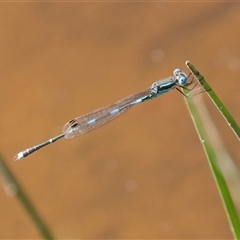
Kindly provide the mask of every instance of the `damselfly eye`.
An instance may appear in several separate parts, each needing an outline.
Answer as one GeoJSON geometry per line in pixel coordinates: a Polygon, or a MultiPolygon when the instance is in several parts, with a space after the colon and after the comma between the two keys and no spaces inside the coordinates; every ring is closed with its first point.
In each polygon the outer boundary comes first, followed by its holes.
{"type": "Polygon", "coordinates": [[[181,85],[185,85],[187,81],[187,77],[183,76],[179,78],[178,83],[181,85]]]}

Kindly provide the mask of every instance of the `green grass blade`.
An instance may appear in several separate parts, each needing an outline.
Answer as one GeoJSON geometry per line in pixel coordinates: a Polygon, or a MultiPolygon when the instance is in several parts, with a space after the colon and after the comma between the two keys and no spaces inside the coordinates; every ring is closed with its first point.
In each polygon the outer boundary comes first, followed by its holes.
{"type": "Polygon", "coordinates": [[[44,223],[43,221],[37,212],[33,205],[27,197],[22,188],[9,169],[5,163],[2,157],[0,155],[0,173],[2,176],[4,180],[4,185],[3,185],[7,191],[8,192],[12,195],[16,196],[32,220],[39,232],[42,236],[43,239],[47,239],[49,240],[54,239],[50,231],[44,223]]]}
{"type": "MultiPolygon", "coordinates": [[[[233,203],[227,184],[222,172],[219,166],[216,155],[212,146],[210,142],[199,114],[197,109],[192,99],[190,98],[185,98],[188,109],[199,137],[205,153],[207,157],[209,165],[216,183],[219,192],[228,218],[231,229],[235,239],[240,239],[240,223],[237,212],[233,203]]],[[[196,69],[190,64],[192,72],[195,76],[196,69]]],[[[201,81],[204,82],[206,80],[202,81],[203,78],[197,70],[197,77],[202,77],[201,81]]],[[[183,89],[183,90],[186,95],[187,91],[183,89]]],[[[204,87],[209,87],[209,85],[204,85],[204,87]]],[[[220,99],[218,103],[221,103],[220,99]]],[[[224,115],[226,112],[224,110],[224,115]]]]}
{"type": "Polygon", "coordinates": [[[240,129],[238,125],[234,119],[226,108],[218,97],[207,82],[206,81],[205,79],[193,65],[188,61],[186,61],[186,64],[187,66],[195,77],[197,79],[204,89],[217,108],[225,119],[230,127],[237,137],[240,142],[240,129]]]}

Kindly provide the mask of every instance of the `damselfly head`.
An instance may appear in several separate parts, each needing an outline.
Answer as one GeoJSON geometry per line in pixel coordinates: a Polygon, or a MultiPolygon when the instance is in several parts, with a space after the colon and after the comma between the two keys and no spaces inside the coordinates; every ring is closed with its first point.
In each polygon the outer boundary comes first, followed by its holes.
{"type": "Polygon", "coordinates": [[[178,75],[181,74],[182,70],[181,72],[181,69],[177,68],[173,71],[174,76],[176,77],[180,76],[178,75]]]}
{"type": "Polygon", "coordinates": [[[177,80],[178,84],[182,86],[186,85],[186,84],[188,77],[187,75],[178,68],[174,70],[173,73],[177,80]]]}

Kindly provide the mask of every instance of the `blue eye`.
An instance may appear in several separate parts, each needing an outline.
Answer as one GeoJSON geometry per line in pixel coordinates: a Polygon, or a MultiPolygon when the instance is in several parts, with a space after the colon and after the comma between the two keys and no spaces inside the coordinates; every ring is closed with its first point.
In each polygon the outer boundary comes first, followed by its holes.
{"type": "Polygon", "coordinates": [[[183,76],[181,77],[180,77],[178,82],[179,82],[180,85],[185,85],[187,81],[187,77],[183,76]]]}

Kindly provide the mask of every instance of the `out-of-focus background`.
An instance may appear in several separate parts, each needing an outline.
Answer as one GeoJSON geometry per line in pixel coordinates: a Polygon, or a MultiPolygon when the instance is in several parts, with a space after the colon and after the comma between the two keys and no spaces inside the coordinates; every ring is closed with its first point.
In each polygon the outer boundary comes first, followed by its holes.
{"type": "MultiPolygon", "coordinates": [[[[232,236],[224,210],[206,159],[182,96],[176,90],[156,99],[134,107],[126,113],[104,127],[85,135],[69,140],[63,139],[45,148],[18,162],[13,162],[13,157],[20,151],[60,134],[63,125],[72,118],[85,114],[149,87],[156,80],[170,76],[174,68],[179,67],[186,72],[185,61],[189,60],[202,72],[239,124],[240,86],[239,82],[240,64],[240,4],[228,2],[222,3],[110,2],[68,3],[44,2],[20,3],[0,3],[1,26],[0,49],[0,110],[1,114],[0,127],[0,150],[7,164],[56,238],[60,239],[85,238],[111,239],[116,238],[142,238],[228,239],[232,236]]],[[[9,195],[1,187],[0,192],[1,213],[0,218],[0,239],[21,239],[39,238],[40,235],[17,199],[9,195]]],[[[203,94],[204,100],[220,132],[221,140],[239,167],[239,143],[212,103],[203,94]]]]}

